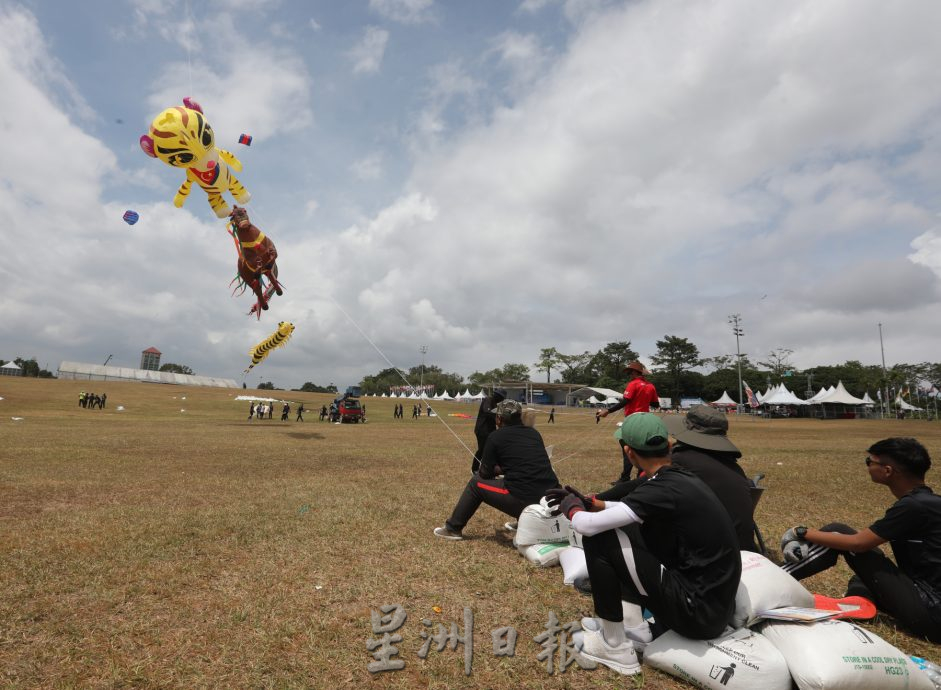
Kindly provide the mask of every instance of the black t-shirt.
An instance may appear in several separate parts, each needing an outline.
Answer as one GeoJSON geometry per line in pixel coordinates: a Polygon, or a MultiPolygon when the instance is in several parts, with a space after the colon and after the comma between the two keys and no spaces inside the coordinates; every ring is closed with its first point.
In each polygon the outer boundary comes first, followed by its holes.
{"type": "Polygon", "coordinates": [[[513,495],[521,499],[536,502],[544,495],[546,490],[559,486],[558,480],[551,466],[542,437],[535,429],[520,424],[502,427],[490,434],[485,445],[481,462],[480,473],[482,477],[492,477],[494,467],[498,465],[502,469],[506,488],[513,495]]]}
{"type": "Polygon", "coordinates": [[[929,586],[937,593],[941,594],[941,496],[936,496],[928,486],[920,486],[905,495],[889,508],[884,517],[869,526],[876,535],[889,541],[900,570],[914,580],[929,586]]]}
{"type": "Polygon", "coordinates": [[[754,504],[751,494],[751,485],[744,472],[737,463],[734,454],[707,451],[681,444],[676,444],[671,455],[672,464],[689,470],[703,481],[715,494],[730,516],[737,536],[740,550],[758,552],[754,537],[754,504]]]}
{"type": "Polygon", "coordinates": [[[670,465],[663,468],[622,500],[643,521],[640,530],[648,549],[696,601],[696,606],[703,606],[718,618],[731,616],[741,573],[741,559],[737,536],[729,514],[709,487],[687,469],[670,465]]]}

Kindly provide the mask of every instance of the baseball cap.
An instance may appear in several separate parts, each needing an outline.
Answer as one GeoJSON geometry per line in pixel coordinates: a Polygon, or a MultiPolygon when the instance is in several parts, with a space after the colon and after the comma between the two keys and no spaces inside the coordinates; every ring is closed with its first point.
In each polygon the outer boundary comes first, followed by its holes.
{"type": "Polygon", "coordinates": [[[520,402],[513,400],[503,400],[497,404],[495,408],[491,409],[490,411],[504,418],[510,418],[515,415],[519,417],[522,413],[523,408],[520,402]]]}
{"type": "Polygon", "coordinates": [[[644,413],[638,412],[628,416],[618,429],[614,433],[614,438],[624,443],[635,450],[650,451],[656,451],[667,450],[669,443],[668,439],[669,433],[663,422],[658,415],[651,413],[644,413]]]}

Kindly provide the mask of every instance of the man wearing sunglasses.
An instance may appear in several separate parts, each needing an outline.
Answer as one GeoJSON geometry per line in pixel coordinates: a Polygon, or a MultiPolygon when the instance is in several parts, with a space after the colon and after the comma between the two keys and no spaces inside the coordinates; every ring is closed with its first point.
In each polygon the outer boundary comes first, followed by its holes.
{"type": "Polygon", "coordinates": [[[787,564],[783,568],[797,579],[803,579],[833,566],[841,554],[855,574],[848,584],[847,596],[861,596],[874,602],[878,609],[889,614],[904,628],[935,643],[941,643],[941,499],[925,483],[925,475],[931,465],[930,457],[923,445],[913,438],[887,438],[869,447],[865,462],[871,480],[888,488],[897,500],[881,519],[859,532],[843,524],[832,523],[818,530],[799,526],[788,530],[782,539],[787,564]],[[884,555],[878,546],[890,542],[897,565],[884,555]]]}

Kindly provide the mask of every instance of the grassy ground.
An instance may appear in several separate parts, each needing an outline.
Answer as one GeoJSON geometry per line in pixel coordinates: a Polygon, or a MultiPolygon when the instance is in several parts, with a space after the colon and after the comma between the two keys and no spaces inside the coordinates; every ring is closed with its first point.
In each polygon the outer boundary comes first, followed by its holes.
{"type": "MultiPolygon", "coordinates": [[[[536,657],[542,648],[534,640],[553,611],[563,623],[590,614],[590,600],[563,586],[560,569],[538,570],[524,561],[500,533],[504,516],[484,506],[466,530],[467,542],[442,542],[431,530],[444,522],[469,475],[470,455],[457,439],[473,449],[473,421],[443,415],[453,434],[436,418],[392,420],[392,400],[365,398],[369,422],[363,426],[318,423],[316,412],[329,396],[285,393],[308,408],[306,423],[287,422],[246,420],[248,403],[233,401],[242,391],[126,383],[1,379],[0,399],[0,687],[170,687],[595,688],[623,682],[605,668],[550,676],[536,657]],[[373,675],[367,671],[370,612],[385,604],[402,604],[409,616],[399,632],[404,670],[373,675]],[[471,607],[475,617],[473,676],[464,677],[462,647],[418,659],[424,620],[462,623],[463,607],[471,607]],[[511,625],[519,634],[514,658],[493,656],[490,632],[511,625]],[[78,408],[78,392],[85,387],[109,394],[106,411],[78,408]]],[[[865,527],[893,501],[886,489],[870,484],[862,461],[868,444],[889,435],[914,435],[941,460],[941,425],[920,421],[733,420],[731,437],[744,451],[746,472],[768,475],[757,517],[770,543],[789,526],[838,520],[865,527]]],[[[590,413],[556,411],[556,425],[539,424],[562,481],[586,490],[602,490],[619,471],[618,451],[611,437],[613,417],[596,426],[590,413]]],[[[905,651],[941,661],[939,649],[880,623],[869,627],[905,651]]],[[[813,591],[840,595],[849,573],[842,567],[807,581],[813,591]]],[[[650,669],[627,687],[676,688],[689,687],[650,669]]],[[[472,405],[439,404],[441,414],[476,411],[472,405]]]]}

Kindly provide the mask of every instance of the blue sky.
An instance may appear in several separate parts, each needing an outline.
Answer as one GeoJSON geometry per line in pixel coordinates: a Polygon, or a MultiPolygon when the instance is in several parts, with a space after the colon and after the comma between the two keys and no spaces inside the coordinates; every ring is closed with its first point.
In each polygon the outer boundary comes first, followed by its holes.
{"type": "Polygon", "coordinates": [[[288,388],[309,381],[345,385],[388,365],[412,367],[427,344],[427,361],[465,375],[511,362],[533,363],[544,346],[572,354],[628,339],[646,360],[664,334],[688,336],[706,356],[735,352],[728,314],[743,315],[743,350],[758,360],[776,347],[791,348],[796,366],[879,359],[878,322],[884,325],[887,363],[936,361],[939,336],[941,97],[935,73],[941,57],[933,29],[941,24],[941,5],[918,2],[767,3],[591,0],[450,1],[133,0],[66,3],[0,1],[0,84],[6,97],[0,127],[7,148],[0,160],[0,212],[5,223],[0,358],[33,357],[54,370],[62,359],[135,365],[148,345],[203,374],[240,378],[248,349],[286,319],[296,324],[295,338],[251,374],[288,388]],[[221,146],[241,158],[251,217],[277,244],[285,293],[259,323],[247,316],[250,297],[231,298],[227,286],[235,271],[235,250],[198,189],[180,210],[170,203],[183,174],[141,153],[137,140],[157,114],[188,96],[200,102],[221,146]],[[127,207],[142,214],[133,228],[120,221],[127,207]],[[235,143],[243,131],[255,137],[251,148],[235,143]]]}

